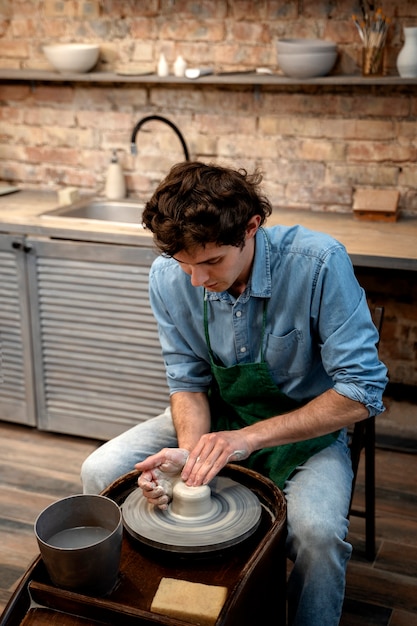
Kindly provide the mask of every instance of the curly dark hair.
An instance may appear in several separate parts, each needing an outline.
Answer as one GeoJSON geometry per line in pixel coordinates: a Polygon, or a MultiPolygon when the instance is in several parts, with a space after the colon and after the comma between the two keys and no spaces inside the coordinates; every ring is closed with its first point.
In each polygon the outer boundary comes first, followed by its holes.
{"type": "Polygon", "coordinates": [[[164,255],[173,256],[181,250],[189,251],[198,246],[204,247],[208,243],[244,247],[245,233],[248,221],[255,215],[261,216],[261,226],[273,210],[268,199],[260,193],[259,189],[262,177],[259,171],[250,176],[244,169],[235,170],[219,166],[187,161],[175,165],[158,187],[150,200],[146,203],[142,218],[142,225],[153,233],[156,246],[164,255]]]}

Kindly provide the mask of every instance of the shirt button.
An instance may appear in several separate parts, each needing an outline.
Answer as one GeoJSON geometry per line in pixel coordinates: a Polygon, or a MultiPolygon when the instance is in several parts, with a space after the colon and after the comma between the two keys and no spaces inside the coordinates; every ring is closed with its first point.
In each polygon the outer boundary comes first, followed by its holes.
{"type": "Polygon", "coordinates": [[[240,351],[241,353],[245,353],[246,351],[246,347],[244,346],[242,347],[241,347],[240,351]]]}
{"type": "Polygon", "coordinates": [[[242,314],[242,313],[241,311],[237,311],[236,313],[236,317],[240,318],[242,314]]]}

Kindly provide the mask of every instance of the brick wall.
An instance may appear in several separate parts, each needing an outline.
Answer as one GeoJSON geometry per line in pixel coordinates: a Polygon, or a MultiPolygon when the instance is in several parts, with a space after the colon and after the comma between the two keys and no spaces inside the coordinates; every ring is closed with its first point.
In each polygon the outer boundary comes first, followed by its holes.
{"type": "MultiPolygon", "coordinates": [[[[72,185],[91,190],[102,185],[111,149],[117,149],[126,171],[129,191],[146,197],[174,161],[183,157],[173,132],[160,124],[146,126],[138,138],[139,154],[135,160],[129,154],[130,133],[136,121],[147,113],[161,113],[175,121],[185,135],[192,157],[252,168],[259,167],[265,172],[265,188],[274,203],[304,209],[350,212],[355,187],[399,188],[401,194],[400,205],[403,213],[417,214],[415,121],[417,109],[414,87],[326,87],[241,89],[186,86],[103,85],[2,83],[0,87],[0,178],[36,187],[72,185]]],[[[274,42],[281,36],[325,37],[338,42],[340,53],[336,73],[357,73],[361,42],[350,15],[360,10],[356,1],[322,2],[314,0],[254,2],[234,0],[193,2],[184,0],[153,0],[146,2],[123,0],[3,0],[0,18],[0,67],[46,69],[50,67],[42,52],[42,44],[57,41],[93,41],[101,43],[100,69],[107,70],[137,66],[154,71],[161,50],[171,65],[180,52],[190,65],[210,65],[224,70],[263,66],[277,70],[274,42]]],[[[396,73],[395,61],[402,44],[403,26],[417,23],[417,3],[410,1],[384,2],[380,5],[392,19],[386,61],[388,73],[396,73]]]]}
{"type": "MultiPolygon", "coordinates": [[[[135,124],[142,116],[157,113],[168,117],[178,125],[186,139],[192,158],[264,171],[264,187],[274,204],[305,210],[351,212],[353,193],[357,187],[399,189],[401,214],[417,216],[416,86],[345,86],[217,87],[198,84],[172,85],[0,82],[0,179],[34,188],[76,186],[86,191],[101,190],[112,149],[116,149],[125,170],[129,192],[146,199],[173,163],[184,157],[175,133],[161,123],[148,123],[137,136],[138,156],[130,155],[130,135],[135,124]]],[[[209,0],[198,2],[179,0],[2,0],[0,11],[0,68],[50,69],[41,49],[43,44],[58,41],[93,41],[101,44],[100,70],[109,71],[137,67],[154,71],[161,51],[165,53],[171,67],[178,54],[182,54],[190,66],[209,65],[219,70],[246,69],[265,65],[278,72],[274,40],[284,36],[323,37],[337,41],[340,52],[335,74],[359,73],[360,41],[350,15],[360,10],[356,0],[329,2],[317,0],[281,1],[209,0]]],[[[380,281],[381,285],[390,285],[372,293],[375,299],[389,304],[382,349],[395,381],[417,384],[416,330],[416,299],[405,304],[399,296],[394,307],[390,290],[398,283],[380,281]]],[[[392,19],[386,55],[386,73],[396,74],[395,61],[403,42],[403,26],[417,25],[417,3],[412,0],[383,1],[379,4],[392,19]]],[[[414,275],[407,275],[407,283],[415,281],[414,275]]]]}

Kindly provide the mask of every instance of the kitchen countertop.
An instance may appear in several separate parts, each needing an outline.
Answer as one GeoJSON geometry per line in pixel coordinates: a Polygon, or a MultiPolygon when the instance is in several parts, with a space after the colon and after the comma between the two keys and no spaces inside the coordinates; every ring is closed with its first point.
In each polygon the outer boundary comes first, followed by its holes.
{"type": "MultiPolygon", "coordinates": [[[[403,217],[396,222],[386,222],[364,221],[356,219],[350,214],[344,214],[290,210],[281,208],[275,210],[268,220],[268,225],[279,224],[288,225],[301,224],[314,230],[328,233],[344,244],[354,264],[360,266],[417,271],[417,218],[403,217]]],[[[22,190],[0,197],[0,232],[8,233],[80,240],[84,241],[143,246],[150,247],[152,235],[137,224],[124,224],[67,218],[42,217],[41,213],[58,207],[57,192],[47,191],[22,190]]]]}
{"type": "Polygon", "coordinates": [[[358,266],[417,271],[417,217],[402,217],[396,222],[361,221],[355,218],[350,214],[286,210],[277,209],[271,221],[285,225],[300,224],[311,229],[327,233],[344,244],[354,265],[358,266]]]}

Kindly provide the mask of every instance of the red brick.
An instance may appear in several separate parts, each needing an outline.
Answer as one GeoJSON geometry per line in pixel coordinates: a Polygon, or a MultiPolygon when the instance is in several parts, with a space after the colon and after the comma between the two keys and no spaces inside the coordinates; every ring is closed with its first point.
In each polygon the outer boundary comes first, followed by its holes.
{"type": "Polygon", "coordinates": [[[93,111],[84,110],[77,113],[77,117],[78,123],[81,128],[94,128],[99,129],[125,131],[134,129],[131,119],[131,115],[127,113],[112,112],[108,111],[101,115],[97,115],[97,112],[93,111]]]}
{"type": "Polygon", "coordinates": [[[290,20],[295,20],[301,16],[298,11],[298,7],[300,3],[296,2],[292,0],[286,0],[283,2],[280,0],[272,0],[266,4],[266,20],[281,20],[285,21],[290,20]]]}
{"type": "Polygon", "coordinates": [[[159,30],[159,35],[162,40],[180,40],[185,41],[189,40],[198,41],[207,41],[215,43],[223,40],[225,36],[225,32],[224,23],[213,20],[204,20],[204,22],[190,19],[182,19],[175,17],[164,21],[159,30]]]}
{"type": "Polygon", "coordinates": [[[152,18],[158,15],[159,5],[159,0],[146,0],[146,2],[140,1],[112,0],[101,0],[102,11],[102,15],[105,16],[111,15],[113,19],[139,16],[152,18]]]}
{"type": "Polygon", "coordinates": [[[37,33],[39,27],[37,21],[31,18],[27,19],[23,18],[21,19],[14,19],[11,23],[11,29],[13,37],[17,39],[28,38],[34,37],[37,33]]]}
{"type": "Polygon", "coordinates": [[[54,125],[58,127],[66,127],[75,125],[75,111],[64,111],[57,109],[40,107],[38,108],[31,108],[25,111],[24,112],[24,123],[30,125],[35,125],[44,127],[54,125]]]}
{"type": "Polygon", "coordinates": [[[197,113],[195,116],[195,125],[199,130],[200,133],[214,134],[217,138],[221,135],[225,135],[237,133],[246,133],[248,136],[254,134],[256,129],[256,118],[252,115],[234,115],[233,120],[233,124],[231,124],[230,117],[219,113],[197,113]]]}
{"type": "MultiPolygon", "coordinates": [[[[417,6],[415,0],[403,0],[400,2],[390,3],[395,5],[395,13],[398,18],[404,18],[417,17],[417,6]]],[[[389,4],[386,0],[385,4],[384,9],[389,16],[388,9],[389,4]]]]}
{"type": "Polygon", "coordinates": [[[100,0],[80,0],[76,5],[76,16],[81,18],[90,19],[98,17],[100,14],[100,0]]]}
{"type": "Polygon", "coordinates": [[[342,142],[331,142],[324,140],[321,141],[311,140],[302,141],[297,151],[297,156],[301,159],[321,161],[345,161],[346,145],[342,142]]]}
{"type": "Polygon", "coordinates": [[[30,85],[26,84],[0,84],[0,99],[4,102],[19,102],[27,100],[31,93],[30,85]]]}
{"type": "Polygon", "coordinates": [[[43,22],[42,27],[45,39],[45,43],[52,43],[60,40],[64,38],[66,34],[68,25],[67,20],[60,18],[53,18],[51,17],[43,22]]]}
{"type": "Polygon", "coordinates": [[[12,57],[20,59],[28,57],[29,51],[29,44],[24,41],[20,40],[0,39],[0,58],[3,57],[9,58],[12,57]]]}
{"type": "Polygon", "coordinates": [[[237,42],[241,41],[249,44],[258,43],[270,43],[271,38],[267,24],[254,22],[243,21],[231,22],[228,37],[237,42]]]}
{"type": "Polygon", "coordinates": [[[406,117],[410,114],[411,102],[412,98],[401,93],[391,96],[386,94],[382,91],[378,91],[374,96],[367,93],[358,93],[352,100],[352,111],[354,111],[362,117],[368,116],[376,118],[382,116],[398,118],[406,117]]]}
{"type": "MultiPolygon", "coordinates": [[[[0,108],[0,121],[7,122],[11,124],[21,124],[23,120],[24,115],[24,111],[15,107],[9,107],[5,106],[0,108]]],[[[1,87],[0,89],[0,98],[1,96],[1,87]]]]}
{"type": "Polygon", "coordinates": [[[347,162],[343,164],[330,164],[326,172],[326,180],[327,184],[335,185],[340,184],[344,185],[348,184],[381,187],[396,187],[398,183],[398,167],[395,165],[386,165],[379,163],[370,165],[362,162],[359,164],[354,164],[347,162]]]}
{"type": "Polygon", "coordinates": [[[338,19],[328,20],[325,25],[323,34],[323,38],[327,39],[336,43],[340,46],[343,44],[360,41],[358,32],[350,14],[345,20],[338,19]]]}
{"type": "Polygon", "coordinates": [[[66,103],[73,102],[74,98],[74,87],[59,86],[51,85],[40,85],[36,87],[33,93],[33,97],[34,101],[42,102],[57,103],[66,103]]]}
{"type": "Polygon", "coordinates": [[[67,148],[57,149],[59,148],[35,147],[26,146],[26,152],[27,158],[29,162],[40,163],[56,163],[70,165],[77,165],[79,160],[79,151],[75,148],[71,149],[67,148]]]}
{"type": "Polygon", "coordinates": [[[77,0],[45,0],[43,10],[45,16],[47,17],[52,16],[56,17],[57,16],[61,17],[70,18],[75,16],[77,12],[77,0]]]}
{"type": "Polygon", "coordinates": [[[413,191],[416,187],[417,175],[417,163],[410,163],[402,166],[401,171],[399,175],[399,185],[406,187],[410,187],[413,191]]]}
{"type": "Polygon", "coordinates": [[[240,45],[236,43],[224,43],[216,46],[214,52],[214,62],[221,68],[228,65],[244,67],[253,66],[251,67],[269,66],[275,64],[275,54],[271,51],[270,47],[259,45],[240,45]]]}
{"type": "Polygon", "coordinates": [[[230,19],[235,20],[262,20],[266,19],[267,13],[266,3],[262,2],[254,2],[250,0],[237,0],[234,2],[230,3],[229,14],[230,19]]]}
{"type": "Polygon", "coordinates": [[[222,20],[227,16],[228,4],[226,0],[200,0],[198,3],[193,0],[175,0],[175,2],[171,4],[171,14],[176,15],[180,14],[188,16],[192,15],[197,19],[203,21],[207,19],[214,19],[222,20]]]}
{"type": "MultiPolygon", "coordinates": [[[[159,30],[155,21],[152,21],[143,17],[137,17],[130,20],[129,25],[129,36],[135,40],[140,39],[144,40],[149,39],[153,39],[157,38],[159,30]]],[[[131,42],[128,43],[131,45],[131,42]]]]}
{"type": "Polygon", "coordinates": [[[320,204],[322,206],[334,205],[339,208],[343,207],[351,209],[352,197],[350,187],[341,188],[339,187],[327,187],[324,185],[302,185],[291,183],[286,188],[286,195],[288,199],[294,202],[301,202],[308,206],[320,204]]]}
{"type": "Polygon", "coordinates": [[[348,159],[353,162],[357,161],[374,162],[384,161],[397,162],[416,161],[417,149],[412,146],[403,145],[381,142],[365,142],[357,141],[348,146],[348,159]]]}

